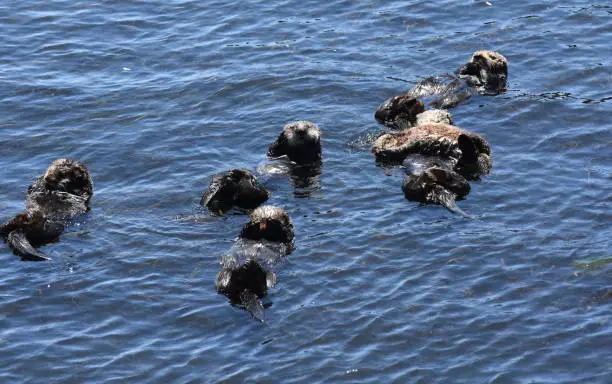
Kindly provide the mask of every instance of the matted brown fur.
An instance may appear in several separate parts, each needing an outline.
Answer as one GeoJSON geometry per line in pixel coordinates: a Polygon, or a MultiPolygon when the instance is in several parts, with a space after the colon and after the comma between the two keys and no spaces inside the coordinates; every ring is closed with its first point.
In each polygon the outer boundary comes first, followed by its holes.
{"type": "Polygon", "coordinates": [[[378,157],[384,159],[400,159],[411,153],[419,153],[433,155],[439,155],[455,157],[459,157],[461,153],[458,148],[457,141],[460,134],[472,135],[472,134],[455,126],[444,124],[425,124],[397,132],[387,133],[379,137],[374,143],[372,147],[372,152],[378,157]]]}

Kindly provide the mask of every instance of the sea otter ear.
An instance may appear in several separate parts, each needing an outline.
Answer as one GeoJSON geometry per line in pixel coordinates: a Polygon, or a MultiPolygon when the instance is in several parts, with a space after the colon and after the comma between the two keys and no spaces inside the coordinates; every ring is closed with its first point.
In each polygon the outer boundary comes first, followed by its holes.
{"type": "Polygon", "coordinates": [[[287,154],[287,139],[285,135],[284,130],[279,136],[277,140],[272,144],[269,147],[267,155],[270,157],[279,157],[287,154]]]}

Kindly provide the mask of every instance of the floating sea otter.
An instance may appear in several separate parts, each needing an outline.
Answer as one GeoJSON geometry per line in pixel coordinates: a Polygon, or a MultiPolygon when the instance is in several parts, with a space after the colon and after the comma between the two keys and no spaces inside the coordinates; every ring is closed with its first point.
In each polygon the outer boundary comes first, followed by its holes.
{"type": "Polygon", "coordinates": [[[496,52],[483,50],[475,52],[469,62],[464,65],[456,72],[456,76],[447,74],[440,76],[427,78],[420,82],[406,94],[419,98],[432,98],[431,105],[437,108],[451,108],[472,96],[476,92],[488,95],[495,95],[505,91],[507,83],[508,67],[506,57],[496,52]]]}
{"type": "Polygon", "coordinates": [[[442,205],[452,211],[469,218],[469,215],[459,208],[456,204],[456,199],[465,197],[470,191],[470,186],[467,180],[449,167],[452,162],[436,156],[409,155],[404,164],[406,165],[407,175],[402,185],[402,189],[406,198],[411,201],[415,201],[427,204],[437,204],[442,205]]]}
{"type": "MultiPolygon", "coordinates": [[[[257,170],[263,173],[270,174],[288,173],[295,188],[299,189],[312,187],[318,183],[318,178],[321,172],[321,131],[317,125],[308,121],[296,121],[286,125],[276,141],[269,146],[267,156],[278,160],[271,164],[267,164],[257,170]]],[[[299,195],[310,193],[301,191],[299,193],[296,191],[299,195]]]]}
{"type": "Polygon", "coordinates": [[[234,303],[240,303],[258,320],[263,322],[265,314],[261,298],[267,295],[267,290],[275,285],[276,281],[275,271],[287,255],[293,251],[294,230],[291,220],[287,214],[282,208],[271,206],[260,206],[252,212],[249,222],[242,229],[240,236],[229,255],[223,256],[221,261],[222,269],[217,276],[215,284],[218,292],[225,294],[234,303]]]}
{"type": "Polygon", "coordinates": [[[372,151],[379,162],[394,164],[401,164],[408,154],[418,154],[443,157],[447,157],[454,163],[452,168],[467,177],[474,178],[482,174],[488,174],[491,167],[490,148],[487,142],[477,134],[468,132],[448,124],[424,124],[405,130],[383,134],[373,144],[372,151]]]}
{"type": "Polygon", "coordinates": [[[283,156],[286,156],[293,162],[300,165],[313,165],[321,162],[321,141],[320,143],[321,132],[317,125],[308,121],[297,121],[286,125],[276,141],[268,148],[268,156],[275,158],[283,156]]]}
{"type": "Polygon", "coordinates": [[[253,209],[268,200],[270,193],[264,186],[259,183],[253,174],[247,170],[241,169],[231,169],[225,173],[214,177],[209,187],[204,193],[202,198],[200,204],[207,207],[212,211],[216,213],[223,213],[229,210],[234,206],[245,209],[253,209]]]}
{"type": "Polygon", "coordinates": [[[507,76],[508,68],[506,58],[497,52],[485,51],[479,51],[474,53],[470,61],[458,70],[456,76],[448,74],[425,78],[404,95],[392,97],[379,106],[375,114],[376,120],[385,125],[403,129],[415,125],[416,121],[416,116],[424,110],[423,100],[435,108],[451,108],[470,97],[476,92],[489,95],[498,94],[504,92],[507,84],[507,76]]]}
{"type": "Polygon", "coordinates": [[[0,234],[6,237],[7,241],[13,252],[26,260],[49,260],[46,255],[34,248],[56,240],[63,231],[66,224],[75,217],[89,211],[89,203],[93,193],[93,182],[86,166],[78,161],[67,159],[57,159],[51,164],[44,176],[40,177],[28,188],[26,200],[26,210],[6,223],[0,226],[0,234]]]}

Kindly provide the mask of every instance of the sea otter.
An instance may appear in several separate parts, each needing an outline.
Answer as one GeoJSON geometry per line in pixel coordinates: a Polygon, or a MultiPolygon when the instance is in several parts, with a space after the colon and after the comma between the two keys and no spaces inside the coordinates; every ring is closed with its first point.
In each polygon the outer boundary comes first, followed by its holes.
{"type": "Polygon", "coordinates": [[[372,151],[379,162],[394,164],[401,164],[408,154],[417,154],[446,157],[453,161],[455,170],[470,178],[483,174],[488,174],[491,167],[490,148],[487,142],[477,134],[465,131],[455,126],[444,124],[425,124],[401,131],[382,134],[373,144],[372,151]]]}
{"type": "Polygon", "coordinates": [[[463,216],[470,217],[464,211],[457,207],[456,202],[457,198],[464,198],[470,191],[470,186],[467,180],[457,172],[453,171],[450,167],[453,163],[437,156],[409,155],[404,164],[406,165],[407,175],[401,187],[407,200],[420,202],[426,204],[437,204],[442,205],[454,212],[462,214],[463,216]]]}
{"type": "Polygon", "coordinates": [[[252,212],[249,222],[244,226],[238,239],[229,255],[223,256],[221,261],[222,269],[217,275],[215,283],[218,292],[225,294],[234,303],[240,303],[258,320],[263,322],[265,314],[261,298],[267,295],[267,291],[276,284],[276,276],[275,271],[287,255],[293,251],[294,230],[292,222],[287,213],[281,208],[273,206],[260,206],[252,212]]]}
{"type": "Polygon", "coordinates": [[[276,141],[268,147],[268,156],[274,158],[286,156],[293,162],[300,165],[313,165],[321,162],[321,141],[320,143],[321,132],[317,125],[308,121],[297,121],[286,125],[276,141]]]}
{"type": "Polygon", "coordinates": [[[483,50],[474,53],[470,61],[458,69],[455,76],[447,74],[424,79],[406,94],[420,99],[431,98],[430,104],[436,108],[451,108],[470,97],[475,93],[490,95],[496,95],[505,91],[507,83],[508,67],[506,57],[496,52],[483,50]]]}
{"type": "Polygon", "coordinates": [[[229,210],[234,206],[245,209],[253,209],[265,202],[269,198],[270,193],[264,186],[259,183],[254,175],[247,170],[241,169],[231,169],[224,174],[213,177],[210,186],[203,194],[200,204],[207,207],[212,211],[216,213],[223,213],[229,210]]]}
{"type": "Polygon", "coordinates": [[[483,94],[492,95],[504,92],[507,84],[507,77],[508,67],[506,58],[497,52],[487,51],[477,51],[472,56],[471,60],[457,70],[456,75],[447,74],[425,78],[404,95],[392,97],[379,106],[375,114],[376,120],[385,125],[402,129],[415,125],[416,121],[416,116],[424,110],[423,101],[435,108],[445,109],[454,107],[459,103],[469,98],[476,92],[483,94]]]}
{"type": "Polygon", "coordinates": [[[423,103],[415,97],[410,95],[401,95],[391,97],[378,107],[375,113],[375,119],[379,122],[390,127],[404,129],[415,125],[417,121],[417,116],[425,111],[423,103]]]}
{"type": "Polygon", "coordinates": [[[58,159],[53,162],[44,175],[36,180],[28,189],[25,205],[26,209],[24,213],[19,214],[5,224],[0,225],[0,234],[6,237],[7,241],[13,252],[26,260],[48,260],[47,256],[35,248],[53,241],[57,239],[70,219],[89,211],[89,203],[93,193],[93,182],[86,166],[78,161],[67,159],[58,159]]]}

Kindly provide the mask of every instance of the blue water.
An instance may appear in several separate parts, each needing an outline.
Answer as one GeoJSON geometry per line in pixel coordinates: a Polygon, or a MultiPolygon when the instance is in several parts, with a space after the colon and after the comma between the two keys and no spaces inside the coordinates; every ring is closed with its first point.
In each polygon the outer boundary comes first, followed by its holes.
{"type": "Polygon", "coordinates": [[[423,1],[386,2],[250,1],[107,1],[91,2],[59,0],[51,2],[7,1],[0,5],[0,221],[22,211],[26,188],[57,157],[72,157],[88,164],[95,183],[92,211],[63,234],[60,241],[42,248],[53,260],[45,263],[22,262],[0,243],[0,383],[252,382],[545,383],[611,383],[612,230],[612,5],[589,1],[489,2],[423,1]],[[388,97],[406,91],[423,77],[454,71],[479,49],[499,50],[509,61],[509,92],[495,97],[476,96],[452,111],[457,126],[484,135],[492,147],[494,167],[458,205],[475,218],[469,220],[437,206],[424,206],[405,200],[401,191],[402,171],[377,168],[368,144],[382,129],[373,119],[375,108],[388,97]],[[278,284],[269,294],[266,324],[260,324],[215,292],[214,278],[247,217],[243,215],[209,216],[197,203],[214,174],[236,166],[253,170],[267,164],[264,153],[286,123],[295,120],[314,120],[324,132],[322,174],[309,185],[298,185],[287,174],[263,177],[272,194],[269,203],[286,208],[296,228],[296,250],[278,272],[278,284]]]}

